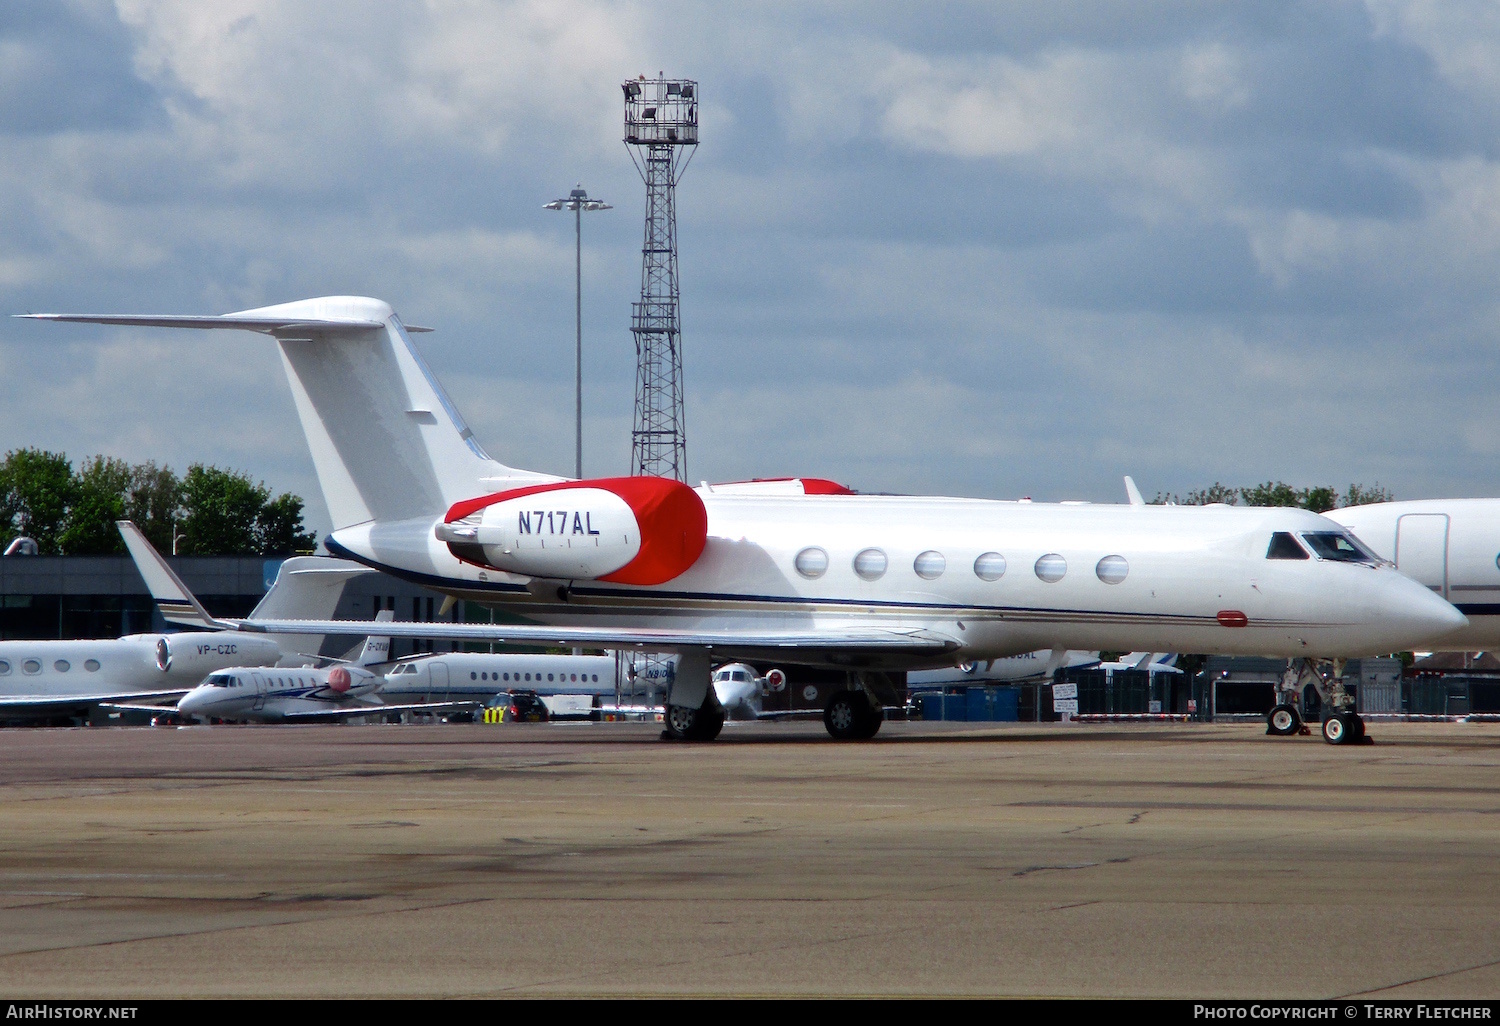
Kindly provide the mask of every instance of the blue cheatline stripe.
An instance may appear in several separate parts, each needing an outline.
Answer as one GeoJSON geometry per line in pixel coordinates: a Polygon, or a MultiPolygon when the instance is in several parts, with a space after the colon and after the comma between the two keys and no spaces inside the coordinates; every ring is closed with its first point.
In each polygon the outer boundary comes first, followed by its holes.
{"type": "MultiPolygon", "coordinates": [[[[574,585],[569,590],[571,596],[632,600],[637,603],[659,600],[682,600],[702,602],[732,602],[855,608],[876,608],[892,611],[998,614],[1000,618],[1022,623],[1040,620],[1093,617],[1104,623],[1154,623],[1182,626],[1217,626],[1217,617],[1212,614],[1122,613],[1114,611],[978,605],[955,603],[920,603],[880,600],[820,598],[706,592],[632,591],[574,585]]],[[[360,556],[328,538],[325,542],[331,554],[358,562],[403,580],[440,590],[449,589],[519,595],[527,593],[525,586],[501,582],[469,581],[412,571],[360,556]]],[[[1257,618],[1250,622],[1255,627],[1302,628],[1326,628],[1345,624],[1257,618]]],[[[575,602],[562,608],[580,609],[575,602]]]]}

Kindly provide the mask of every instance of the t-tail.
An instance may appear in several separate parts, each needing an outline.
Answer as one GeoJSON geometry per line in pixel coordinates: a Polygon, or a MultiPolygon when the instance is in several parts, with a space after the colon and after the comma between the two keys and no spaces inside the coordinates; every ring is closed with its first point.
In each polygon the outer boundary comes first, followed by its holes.
{"type": "Polygon", "coordinates": [[[185,316],[30,314],[30,319],[151,327],[251,330],[275,336],[334,530],[361,524],[427,517],[477,495],[561,480],[508,467],[488,457],[409,339],[408,329],[386,302],[365,297],[324,297],[210,317],[185,316]]]}

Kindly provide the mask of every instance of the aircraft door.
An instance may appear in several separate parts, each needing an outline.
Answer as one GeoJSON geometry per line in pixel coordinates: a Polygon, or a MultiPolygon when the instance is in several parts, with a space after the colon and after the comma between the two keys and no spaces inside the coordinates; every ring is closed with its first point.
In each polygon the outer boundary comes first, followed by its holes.
{"type": "Polygon", "coordinates": [[[1445,514],[1407,514],[1398,519],[1395,557],[1398,569],[1443,597],[1448,598],[1447,552],[1449,533],[1449,516],[1445,514]]]}
{"type": "Polygon", "coordinates": [[[265,679],[259,674],[252,674],[255,695],[252,708],[256,710],[263,709],[266,695],[266,686],[265,679]]]}
{"type": "Polygon", "coordinates": [[[433,694],[441,694],[444,700],[448,699],[450,686],[448,667],[444,662],[430,662],[429,666],[430,674],[430,689],[433,694]]]}

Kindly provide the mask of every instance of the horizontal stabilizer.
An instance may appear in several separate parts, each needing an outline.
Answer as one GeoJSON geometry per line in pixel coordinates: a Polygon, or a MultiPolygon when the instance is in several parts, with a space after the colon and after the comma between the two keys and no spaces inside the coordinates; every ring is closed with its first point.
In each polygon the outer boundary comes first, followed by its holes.
{"type": "Polygon", "coordinates": [[[277,334],[317,331],[321,333],[372,330],[384,327],[383,322],[358,318],[317,319],[237,315],[205,316],[138,315],[23,314],[14,316],[22,319],[146,327],[205,329],[235,329],[277,334]]]}

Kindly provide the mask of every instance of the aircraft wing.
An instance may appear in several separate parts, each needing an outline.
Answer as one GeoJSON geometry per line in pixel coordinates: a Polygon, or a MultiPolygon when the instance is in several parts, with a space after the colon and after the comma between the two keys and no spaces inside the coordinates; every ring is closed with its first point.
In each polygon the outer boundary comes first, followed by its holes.
{"type": "MultiPolygon", "coordinates": [[[[72,708],[85,708],[120,702],[130,703],[157,700],[179,700],[190,689],[175,689],[159,691],[134,691],[76,695],[33,695],[11,696],[0,698],[0,716],[33,710],[40,714],[72,708]]],[[[161,706],[161,711],[171,710],[172,706],[161,706]]]]}
{"type": "Polygon", "coordinates": [[[276,634],[374,634],[387,637],[454,641],[632,648],[652,652],[677,652],[707,648],[725,656],[784,655],[790,650],[924,656],[956,650],[960,644],[951,637],[917,628],[857,627],[784,631],[711,631],[601,627],[565,627],[533,624],[519,625],[437,622],[384,622],[341,620],[241,620],[240,630],[276,634]]]}
{"type": "Polygon", "coordinates": [[[336,709],[286,713],[283,718],[288,721],[300,721],[335,719],[364,715],[412,711],[434,712],[443,710],[476,709],[483,708],[484,703],[471,700],[426,703],[381,705],[362,705],[336,709]]]}

